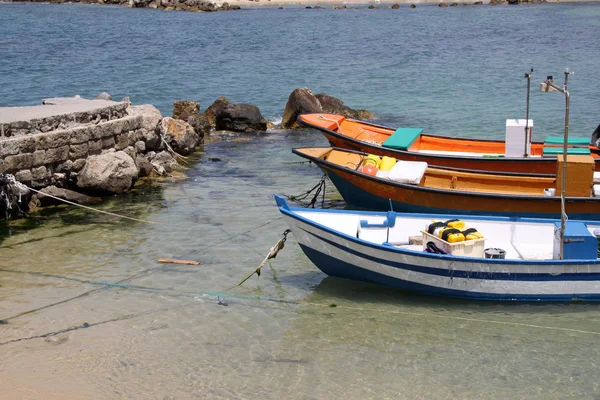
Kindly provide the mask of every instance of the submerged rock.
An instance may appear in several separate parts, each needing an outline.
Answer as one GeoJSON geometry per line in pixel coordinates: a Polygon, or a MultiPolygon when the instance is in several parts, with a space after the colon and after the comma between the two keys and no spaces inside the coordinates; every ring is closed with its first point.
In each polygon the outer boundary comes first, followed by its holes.
{"type": "Polygon", "coordinates": [[[93,193],[121,193],[130,189],[138,178],[138,169],[133,159],[123,151],[116,151],[89,157],[77,178],[77,187],[93,193]]]}
{"type": "Polygon", "coordinates": [[[65,204],[56,198],[65,200],[79,204],[87,204],[101,201],[101,199],[97,197],[93,197],[82,194],[75,191],[63,188],[59,188],[55,186],[49,186],[40,190],[41,194],[32,195],[32,202],[36,202],[36,205],[43,206],[62,204],[65,204]],[[54,197],[46,196],[43,194],[47,194],[54,197]]]}

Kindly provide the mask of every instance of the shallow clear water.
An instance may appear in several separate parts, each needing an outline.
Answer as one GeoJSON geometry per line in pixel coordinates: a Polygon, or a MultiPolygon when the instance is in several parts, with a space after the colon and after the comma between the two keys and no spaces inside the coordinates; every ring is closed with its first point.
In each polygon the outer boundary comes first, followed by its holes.
{"type": "MultiPolygon", "coordinates": [[[[326,144],[316,132],[276,132],[265,135],[233,136],[209,145],[189,165],[184,178],[142,183],[130,194],[107,199],[100,208],[154,222],[134,223],[71,208],[50,208],[30,218],[0,225],[0,317],[9,323],[0,325],[0,380],[4,398],[260,399],[523,398],[599,398],[598,380],[600,313],[596,304],[553,305],[478,303],[414,296],[384,287],[326,277],[306,259],[291,235],[284,250],[241,288],[229,289],[254,269],[286,228],[272,200],[273,193],[300,194],[317,183],[322,173],[289,153],[292,147],[326,144]],[[157,264],[157,258],[199,259],[201,266],[157,264]],[[89,327],[29,340],[11,341],[66,330],[87,323],[89,327]],[[199,294],[222,291],[238,297],[218,298],[199,294]],[[128,284],[128,288],[93,285],[89,281],[128,284]],[[62,301],[66,302],[26,314],[22,313],[62,301]]],[[[342,97],[349,105],[374,110],[387,123],[427,126],[430,131],[493,135],[503,129],[503,118],[523,115],[524,81],[522,74],[530,66],[559,75],[564,66],[572,67],[573,123],[585,133],[594,129],[599,105],[592,73],[598,65],[599,5],[562,5],[400,10],[256,10],[237,13],[191,14],[90,6],[0,5],[0,103],[29,104],[44,96],[81,94],[91,96],[104,89],[117,96],[130,95],[135,103],[156,103],[167,114],[174,98],[197,98],[205,106],[220,95],[257,105],[272,119],[281,115],[289,91],[301,85],[342,97]],[[562,56],[549,45],[566,51],[562,56]],[[504,81],[493,91],[497,78],[504,81]]],[[[532,114],[537,128],[561,130],[562,96],[534,94],[532,114]]],[[[340,206],[337,194],[329,189],[325,206],[340,206]]]]}

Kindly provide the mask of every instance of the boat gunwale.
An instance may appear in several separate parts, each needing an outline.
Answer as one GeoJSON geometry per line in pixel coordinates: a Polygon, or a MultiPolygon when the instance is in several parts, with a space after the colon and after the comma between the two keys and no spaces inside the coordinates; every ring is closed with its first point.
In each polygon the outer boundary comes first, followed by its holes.
{"type": "MultiPolygon", "coordinates": [[[[331,234],[371,248],[390,253],[399,253],[413,256],[443,260],[471,263],[475,262],[487,264],[497,264],[501,265],[512,264],[527,264],[534,265],[538,264],[549,265],[579,265],[600,264],[600,259],[592,260],[555,260],[546,259],[542,260],[512,259],[499,259],[457,256],[449,254],[440,254],[430,253],[390,246],[386,246],[355,237],[334,229],[302,216],[297,213],[299,211],[306,211],[306,209],[291,207],[286,208],[278,203],[278,207],[281,213],[295,219],[331,234]]],[[[436,217],[436,214],[410,214],[396,212],[396,216],[415,215],[436,217]]],[[[523,221],[527,218],[517,218],[507,222],[526,222],[535,223],[537,219],[528,219],[528,221],[523,221]]],[[[480,216],[484,220],[501,220],[508,217],[480,216]]],[[[315,212],[330,212],[334,210],[314,209],[315,212]]],[[[551,223],[556,220],[547,220],[539,219],[540,222],[551,223]]],[[[580,222],[594,224],[595,221],[576,220],[580,222]]],[[[343,213],[347,213],[347,211],[341,210],[335,210],[343,213]]],[[[467,218],[471,218],[471,216],[463,216],[467,218]]],[[[546,272],[539,274],[550,274],[546,272]]],[[[458,219],[462,216],[457,215],[458,219]]]]}
{"type": "MultiPolygon", "coordinates": [[[[535,162],[550,163],[556,163],[558,158],[554,156],[520,157],[513,157],[497,156],[499,157],[468,156],[445,154],[422,153],[414,151],[389,148],[381,146],[376,146],[371,144],[311,123],[301,119],[302,115],[311,115],[309,114],[300,114],[297,119],[301,124],[318,130],[324,133],[332,135],[342,140],[350,142],[359,146],[363,146],[367,148],[374,149],[374,154],[379,149],[384,149],[393,153],[396,153],[421,157],[429,159],[466,160],[473,159],[478,161],[493,162],[520,162],[531,163],[535,162]]],[[[354,119],[346,118],[347,121],[354,122],[380,128],[393,130],[392,128],[354,119]]],[[[500,143],[501,141],[493,139],[476,139],[476,141],[491,143],[500,143]]],[[[451,140],[464,141],[473,141],[473,139],[462,137],[452,137],[451,140]]],[[[448,137],[426,133],[425,136],[443,139],[448,139],[448,137]]],[[[543,145],[543,142],[536,141],[531,144],[543,145]]],[[[600,158],[594,158],[595,163],[600,163],[600,158]]],[[[591,145],[589,150],[593,151],[591,145]]]]}
{"type": "MultiPolygon", "coordinates": [[[[322,165],[332,169],[349,173],[360,178],[395,187],[402,189],[409,190],[442,194],[448,194],[481,198],[496,198],[506,200],[510,200],[516,198],[520,200],[543,201],[551,202],[560,201],[560,196],[531,195],[515,194],[504,194],[455,190],[426,187],[418,185],[397,182],[387,179],[380,178],[361,173],[352,169],[338,165],[323,159],[305,154],[301,154],[299,150],[310,148],[293,148],[292,153],[309,160],[318,165],[322,165]]],[[[566,200],[572,203],[600,202],[600,197],[593,197],[565,197],[566,200]]],[[[335,150],[366,155],[364,152],[333,147],[328,147],[332,150],[335,150]]],[[[490,171],[472,170],[465,171],[486,174],[490,171]]],[[[432,166],[431,167],[444,170],[449,168],[432,166]]],[[[529,175],[518,173],[512,173],[519,176],[527,176],[529,175]]],[[[496,173],[496,175],[509,175],[505,173],[496,173]]],[[[494,175],[493,171],[490,175],[494,175]]]]}

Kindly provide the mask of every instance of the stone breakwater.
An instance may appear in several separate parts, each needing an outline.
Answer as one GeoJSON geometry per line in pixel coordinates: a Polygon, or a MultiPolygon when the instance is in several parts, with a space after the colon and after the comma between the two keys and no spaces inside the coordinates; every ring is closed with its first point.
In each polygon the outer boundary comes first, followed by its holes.
{"type": "Polygon", "coordinates": [[[206,12],[225,11],[240,10],[240,5],[231,5],[226,2],[219,4],[201,0],[11,0],[10,2],[18,3],[19,2],[40,2],[56,4],[69,3],[101,4],[118,5],[127,6],[133,8],[147,8],[162,9],[168,11],[179,11],[206,12]]]}
{"type": "MultiPolygon", "coordinates": [[[[232,104],[224,97],[220,97],[201,114],[199,102],[181,100],[174,103],[173,116],[163,117],[153,105],[131,105],[128,99],[118,102],[113,101],[109,94],[103,93],[97,99],[89,100],[78,97],[47,99],[39,106],[0,108],[0,211],[4,210],[6,215],[24,214],[27,210],[21,204],[22,190],[40,191],[48,195],[33,195],[30,208],[50,203],[50,195],[79,203],[91,201],[89,197],[78,192],[93,195],[120,193],[130,189],[139,177],[169,174],[177,165],[177,158],[184,159],[209,139],[212,130],[223,130],[243,133],[262,132],[274,127],[253,104],[232,104]],[[19,189],[16,184],[11,184],[13,178],[26,186],[19,189]]],[[[374,114],[366,110],[356,110],[344,105],[343,101],[325,94],[314,94],[307,88],[298,88],[291,93],[285,108],[281,128],[288,129],[302,128],[296,121],[300,113],[330,113],[358,119],[372,119],[374,114]]]]}
{"type": "MultiPolygon", "coordinates": [[[[80,174],[89,158],[112,152],[124,152],[135,164],[142,164],[151,151],[155,152],[162,148],[161,138],[155,131],[156,126],[162,117],[157,109],[150,105],[133,106],[126,102],[116,102],[99,100],[69,99],[45,101],[47,105],[32,107],[10,107],[0,109],[0,173],[12,174],[19,181],[33,188],[40,188],[51,185],[66,187],[76,185],[80,174]]],[[[103,191],[102,186],[91,190],[103,191]]]]}

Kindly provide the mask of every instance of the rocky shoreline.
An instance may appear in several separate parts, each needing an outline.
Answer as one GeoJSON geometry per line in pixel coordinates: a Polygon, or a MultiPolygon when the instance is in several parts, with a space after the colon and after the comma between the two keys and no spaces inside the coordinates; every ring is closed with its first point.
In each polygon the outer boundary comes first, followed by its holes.
{"type": "MultiPolygon", "coordinates": [[[[276,127],[263,117],[258,107],[250,104],[232,103],[224,97],[220,97],[202,113],[199,102],[184,100],[175,102],[172,116],[163,117],[158,109],[151,105],[132,105],[127,98],[115,103],[108,94],[104,93],[91,101],[80,97],[44,99],[41,106],[0,108],[0,215],[13,216],[22,215],[41,206],[56,204],[57,198],[81,204],[98,201],[98,196],[113,195],[130,190],[139,178],[167,176],[179,166],[178,160],[184,160],[207,142],[217,130],[243,133],[263,132],[276,127]]],[[[372,119],[376,115],[366,110],[355,110],[345,105],[342,100],[325,94],[313,94],[308,88],[298,88],[291,93],[286,104],[280,129],[302,129],[296,120],[300,113],[332,113],[358,119],[372,119]]]]}
{"type": "MultiPolygon", "coordinates": [[[[119,5],[134,8],[148,8],[169,11],[207,12],[241,10],[243,5],[250,8],[263,7],[277,7],[281,9],[285,6],[303,7],[307,9],[323,9],[330,8],[338,10],[351,9],[380,9],[384,8],[393,9],[406,8],[407,6],[400,7],[403,3],[408,4],[412,0],[402,0],[395,2],[381,2],[377,1],[373,4],[367,5],[371,1],[352,0],[348,1],[330,0],[306,0],[302,1],[286,0],[252,0],[231,0],[227,2],[213,2],[202,0],[0,0],[0,2],[13,3],[47,3],[54,4],[73,3],[119,5]],[[332,6],[326,6],[322,4],[329,4],[332,6]]],[[[441,7],[449,7],[473,5],[477,6],[486,4],[491,6],[502,5],[536,4],[545,3],[549,0],[489,0],[485,2],[477,0],[459,2],[451,2],[411,3],[408,8],[415,8],[422,5],[437,5],[441,7]]]]}

